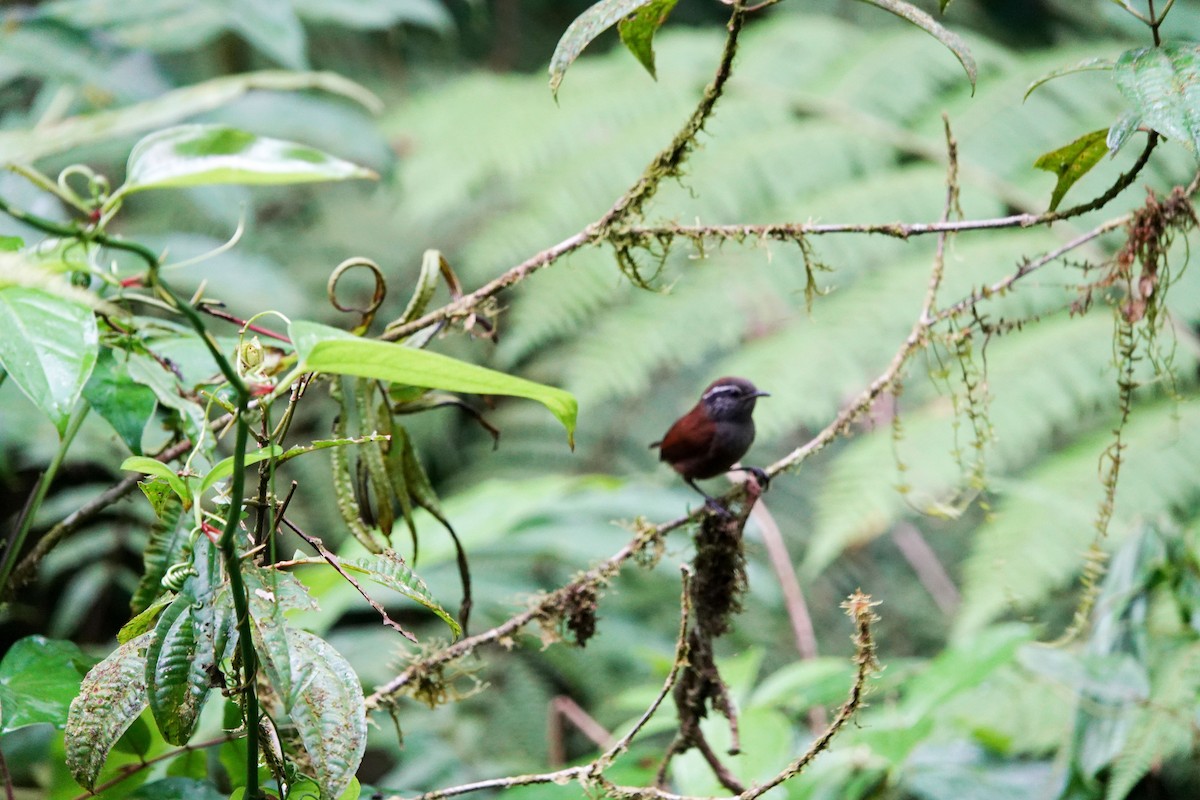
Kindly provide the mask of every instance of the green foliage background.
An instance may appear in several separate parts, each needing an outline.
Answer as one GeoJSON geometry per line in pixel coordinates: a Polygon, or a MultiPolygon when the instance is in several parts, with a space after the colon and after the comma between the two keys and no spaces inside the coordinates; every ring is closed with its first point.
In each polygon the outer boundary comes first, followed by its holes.
{"type": "MultiPolygon", "coordinates": [[[[1155,342],[1158,364],[1143,360],[1113,521],[1103,546],[1115,554],[1089,638],[1057,651],[1032,644],[1061,632],[1079,598],[1078,578],[1103,493],[1097,467],[1119,413],[1113,307],[1099,302],[1083,317],[1068,313],[1086,276],[1078,262],[1053,267],[985,308],[991,322],[1023,322],[970,354],[987,387],[987,444],[977,452],[953,359],[931,356],[910,370],[904,392],[866,428],[775,483],[766,501],[785,533],[827,659],[797,662],[779,590],[753,531],[748,604],[719,656],[743,712],[744,755],[730,761],[747,779],[770,776],[805,740],[804,711],[840,702],[850,671],[841,599],[859,585],[880,601],[881,686],[862,722],[781,796],[1001,798],[1036,789],[1061,797],[1125,797],[1151,767],[1165,791],[1195,791],[1196,529],[1200,497],[1200,426],[1195,407],[1200,288],[1182,239],[1172,253],[1171,320],[1155,342]],[[961,605],[944,614],[900,554],[892,534],[903,525],[919,529],[961,589],[961,605]],[[982,456],[982,494],[968,466],[982,456]],[[969,497],[962,514],[930,516],[969,497]]],[[[719,52],[723,32],[698,10],[656,38],[658,81],[652,82],[624,52],[589,54],[573,67],[554,106],[540,72],[558,32],[585,4],[525,4],[520,53],[507,49],[482,6],[425,1],[356,24],[347,4],[295,3],[304,25],[217,14],[218,3],[196,3],[193,19],[156,2],[89,17],[83,4],[48,3],[62,13],[19,25],[3,39],[4,128],[25,128],[48,116],[134,102],[212,75],[264,66],[334,68],[381,92],[388,109],[376,120],[344,101],[307,94],[256,94],[199,117],[304,142],[377,169],[378,186],[185,190],[173,204],[132,197],[123,232],[183,258],[212,249],[245,218],[248,232],[236,248],[188,269],[182,284],[204,281],[241,316],[266,308],[337,321],[322,301],[328,271],[349,254],[377,259],[392,285],[391,312],[401,309],[425,248],[441,249],[469,289],[576,231],[605,212],[690,112],[719,52]],[[538,70],[538,75],[483,70],[472,59],[538,70]]],[[[499,450],[471,420],[446,410],[413,422],[413,434],[473,560],[480,627],[505,619],[529,594],[555,587],[629,538],[615,520],[669,519],[695,501],[645,449],[716,375],[742,374],[767,389],[751,463],[767,463],[803,442],[885,367],[919,309],[935,241],[846,235],[810,239],[820,296],[806,305],[810,264],[795,245],[749,241],[701,250],[678,239],[648,292],[631,287],[605,249],[583,250],[504,297],[498,344],[447,337],[436,349],[573,391],[581,405],[575,453],[540,408],[501,401],[487,418],[503,431],[499,450]]],[[[947,23],[963,19],[981,71],[973,97],[954,58],[921,33],[844,4],[783,4],[747,31],[733,80],[683,179],[658,193],[653,222],[934,221],[944,201],[944,111],[959,145],[963,212],[969,219],[1045,209],[1053,181],[1031,166],[1038,155],[1113,121],[1123,106],[1106,74],[1087,73],[1046,84],[1022,104],[1025,86],[1053,68],[1147,43],[1110,2],[1049,4],[1037,32],[1004,26],[1000,4],[956,2],[947,23]]],[[[613,731],[641,712],[669,663],[677,621],[676,563],[690,556],[685,537],[672,537],[659,567],[621,575],[601,604],[600,634],[585,648],[528,646],[486,656],[459,685],[488,687],[438,711],[403,707],[404,750],[389,730],[374,731],[362,781],[409,792],[546,767],[549,700],[566,693],[613,731]]],[[[4,621],[11,636],[37,631],[106,649],[136,584],[148,512],[123,505],[50,556],[31,595],[4,621]]],[[[943,298],[946,304],[1144,199],[1135,187],[1102,211],[1045,229],[970,233],[951,240],[943,298]]],[[[350,660],[367,687],[391,677],[404,649],[344,584],[316,585],[323,611],[307,620],[350,660]]],[[[16,509],[54,434],[8,383],[0,387],[2,508],[16,509]]],[[[97,423],[45,512],[49,523],[110,482],[125,450],[97,423]]],[[[321,465],[296,464],[295,475],[310,492],[300,513],[329,542],[340,538],[321,465]]],[[[427,534],[417,568],[443,601],[457,596],[452,548],[427,534]]],[[[1196,163],[1180,146],[1161,146],[1138,182],[1161,191],[1190,179],[1196,163]]],[[[54,764],[55,735],[38,727],[0,741],[11,764],[54,764]]],[[[1098,195],[1133,158],[1124,152],[1073,187],[1066,202],[1098,195]]],[[[133,137],[63,156],[118,171],[133,137]]],[[[1200,12],[1180,2],[1163,31],[1174,39],[1200,39],[1200,12]]],[[[700,761],[681,761],[675,779],[685,793],[717,792],[700,761]]],[[[32,197],[24,183],[3,175],[0,193],[21,203],[32,197]]],[[[48,796],[72,797],[79,790],[62,775],[49,780],[48,796]]],[[[1086,257],[1096,263],[1120,244],[1119,233],[1098,242],[1086,257]]],[[[571,733],[567,755],[583,758],[594,746],[571,733]]],[[[306,419],[300,433],[327,435],[329,419],[306,419]]],[[[437,625],[414,613],[404,624],[433,636],[437,625]]],[[[643,743],[632,761],[662,752],[643,743]]],[[[547,787],[510,792],[546,798],[547,787]]]]}

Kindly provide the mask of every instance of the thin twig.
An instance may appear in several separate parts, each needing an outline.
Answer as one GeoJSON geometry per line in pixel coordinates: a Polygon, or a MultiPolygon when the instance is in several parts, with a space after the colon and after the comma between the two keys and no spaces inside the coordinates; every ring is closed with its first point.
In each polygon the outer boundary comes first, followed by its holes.
{"type": "Polygon", "coordinates": [[[606,729],[571,697],[567,695],[558,695],[551,700],[548,711],[547,731],[548,747],[548,761],[553,766],[558,766],[566,762],[566,749],[564,739],[564,720],[570,724],[598,747],[609,747],[613,741],[611,732],[606,729]]]}
{"type": "Polygon", "coordinates": [[[362,595],[365,600],[381,615],[383,623],[414,643],[417,641],[415,635],[405,629],[388,615],[385,608],[380,603],[369,596],[356,579],[343,568],[337,556],[324,547],[320,539],[309,535],[281,514],[279,518],[282,524],[294,532],[319,553],[323,559],[362,595]]]}
{"type": "MultiPolygon", "coordinates": [[[[124,478],[74,511],[42,535],[14,570],[11,579],[11,585],[14,591],[28,582],[42,559],[63,539],[82,527],[102,511],[134,491],[144,476],[138,475],[124,478]]],[[[184,440],[169,447],[154,457],[160,462],[169,463],[190,450],[193,444],[188,440],[184,440]]]]}
{"type": "MultiPolygon", "coordinates": [[[[792,631],[797,653],[803,661],[817,658],[818,649],[814,626],[789,553],[780,528],[764,501],[760,501],[752,508],[751,515],[757,523],[770,562],[783,594],[785,608],[792,631]]],[[[813,704],[807,713],[810,730],[815,734],[826,727],[828,720],[824,707],[813,704]]]]}
{"type": "Polygon", "coordinates": [[[911,522],[901,522],[895,526],[892,532],[893,541],[907,562],[913,569],[919,581],[929,594],[941,611],[948,616],[953,616],[957,611],[961,598],[958,589],[933,550],[917,528],[911,522]]]}
{"type": "Polygon", "coordinates": [[[202,750],[236,740],[244,735],[244,731],[239,730],[199,743],[190,743],[140,762],[123,767],[121,773],[105,783],[96,786],[93,791],[85,792],[77,796],[72,800],[88,800],[110,788],[149,768],[157,763],[174,758],[182,754],[202,750]]]}
{"type": "MultiPolygon", "coordinates": [[[[828,727],[809,746],[805,751],[764,783],[741,791],[732,800],[756,800],[768,791],[802,772],[812,760],[829,746],[833,739],[861,707],[870,675],[878,669],[871,625],[879,619],[872,610],[877,604],[859,590],[842,605],[854,623],[855,673],[847,698],[828,727]]],[[[606,754],[588,764],[566,768],[551,772],[489,779],[433,791],[416,796],[411,800],[437,800],[482,791],[551,783],[561,785],[578,780],[585,790],[597,789],[604,797],[643,800],[701,800],[697,798],[666,791],[656,787],[625,786],[612,783],[601,773],[611,762],[609,755],[626,745],[632,734],[641,727],[670,690],[673,679],[669,676],[664,690],[632,731],[606,754]]],[[[686,638],[682,634],[687,628],[687,620],[681,624],[681,642],[686,638]]],[[[676,667],[682,662],[677,653],[676,667]]]]}
{"type": "Polygon", "coordinates": [[[659,694],[629,731],[618,740],[606,751],[588,764],[571,767],[547,773],[489,779],[425,793],[417,796],[412,800],[436,800],[491,789],[501,789],[515,786],[554,783],[561,785],[574,780],[583,782],[585,786],[595,783],[606,784],[601,773],[627,750],[634,737],[641,731],[661,705],[674,686],[681,668],[686,663],[688,650],[687,635],[691,613],[690,586],[691,575],[690,570],[685,564],[681,569],[682,580],[680,625],[673,664],[659,694]]]}

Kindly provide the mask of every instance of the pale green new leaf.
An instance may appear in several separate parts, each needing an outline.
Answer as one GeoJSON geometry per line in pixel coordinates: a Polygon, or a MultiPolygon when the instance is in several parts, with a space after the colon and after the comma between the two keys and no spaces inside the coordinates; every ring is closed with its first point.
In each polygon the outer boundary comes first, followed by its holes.
{"type": "MultiPolygon", "coordinates": [[[[224,479],[233,473],[236,458],[230,456],[217,463],[201,481],[199,491],[201,495],[209,489],[219,481],[224,479]]],[[[283,448],[278,445],[271,445],[251,453],[246,453],[244,457],[244,466],[248,467],[263,460],[280,456],[283,452],[283,448]]]]}
{"type": "Polygon", "coordinates": [[[132,456],[125,459],[120,466],[122,470],[134,471],[164,479],[170,486],[186,507],[190,507],[192,502],[191,493],[184,478],[180,477],[169,465],[150,457],[142,456],[132,456]]]}
{"type": "Polygon", "coordinates": [[[957,34],[945,28],[925,12],[903,0],[860,0],[888,11],[908,21],[924,30],[946,46],[957,58],[967,74],[973,91],[976,84],[978,70],[974,59],[965,41],[957,34]]]}
{"type": "Polygon", "coordinates": [[[378,177],[372,171],[305,145],[267,137],[261,137],[235,128],[218,125],[182,125],[153,133],[139,141],[130,154],[125,183],[115,192],[120,196],[147,189],[220,184],[282,184],[378,177]]]}
{"type": "Polygon", "coordinates": [[[1114,79],[1119,89],[1133,104],[1133,111],[1140,115],[1145,124],[1165,137],[1179,142],[1195,157],[1200,158],[1200,44],[1169,44],[1161,47],[1140,48],[1122,53],[1115,66],[1114,79]]]}
{"type": "Polygon", "coordinates": [[[147,706],[145,676],[145,652],[152,634],[147,633],[121,645],[106,658],[90,670],[82,682],[79,693],[70,706],[65,734],[66,764],[72,775],[83,786],[93,790],[96,778],[113,746],[147,706]]]}
{"type": "Polygon", "coordinates": [[[602,33],[623,18],[655,0],[600,0],[573,21],[558,42],[549,66],[550,80],[550,89],[555,96],[567,69],[575,60],[586,46],[602,33]]]}
{"type": "Polygon", "coordinates": [[[293,679],[298,675],[306,675],[304,683],[297,688],[290,715],[311,762],[314,774],[310,776],[320,785],[323,797],[338,797],[354,777],[365,751],[367,735],[364,699],[360,683],[352,667],[330,644],[310,632],[286,627],[293,679]]]}
{"type": "Polygon", "coordinates": [[[28,162],[90,143],[128,135],[172,124],[191,116],[229,104],[253,90],[278,91],[298,91],[315,89],[347,97],[375,113],[382,109],[382,102],[364,87],[334,73],[322,72],[261,71],[217,78],[172,91],[150,100],[115,110],[72,117],[27,131],[0,131],[0,158],[4,164],[28,162]]]}
{"type": "Polygon", "coordinates": [[[69,418],[95,365],[99,344],[99,334],[93,311],[86,305],[42,289],[18,285],[0,286],[0,329],[5,332],[0,338],[0,365],[34,404],[52,421],[61,436],[64,432],[69,418]]]}
{"type": "Polygon", "coordinates": [[[434,353],[385,342],[359,338],[337,329],[311,322],[294,321],[288,329],[303,368],[317,372],[350,375],[427,388],[487,395],[500,395],[524,397],[542,403],[564,425],[572,448],[578,409],[577,400],[568,392],[434,353]]]}

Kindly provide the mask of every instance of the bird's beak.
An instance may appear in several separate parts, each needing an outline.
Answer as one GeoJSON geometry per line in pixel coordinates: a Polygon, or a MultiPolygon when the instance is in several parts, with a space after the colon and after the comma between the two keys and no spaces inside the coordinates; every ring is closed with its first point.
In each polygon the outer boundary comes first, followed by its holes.
{"type": "Polygon", "coordinates": [[[771,396],[769,392],[761,391],[762,390],[757,390],[750,396],[755,397],[767,397],[771,396]]]}

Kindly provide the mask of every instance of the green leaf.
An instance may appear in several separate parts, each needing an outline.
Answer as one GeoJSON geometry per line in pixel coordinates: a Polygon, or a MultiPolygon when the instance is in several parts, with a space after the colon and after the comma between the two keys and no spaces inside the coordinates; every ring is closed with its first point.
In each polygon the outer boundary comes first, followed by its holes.
{"type": "Polygon", "coordinates": [[[1014,661],[1019,647],[1032,639],[1032,633],[1027,626],[1013,624],[986,629],[967,641],[943,651],[931,661],[928,668],[906,683],[902,708],[914,718],[923,718],[942,706],[956,693],[976,687],[997,669],[1014,661]]]}
{"type": "Polygon", "coordinates": [[[173,776],[153,781],[145,784],[127,796],[128,800],[226,800],[226,794],[220,791],[209,781],[189,777],[173,776]]]}
{"type": "Polygon", "coordinates": [[[550,89],[555,96],[567,69],[575,60],[586,46],[602,33],[623,18],[656,0],[602,0],[593,5],[580,15],[570,24],[557,44],[549,66],[550,80],[550,89]]]}
{"type": "Polygon", "coordinates": [[[191,493],[184,478],[180,477],[170,466],[151,457],[139,456],[131,456],[123,461],[120,468],[124,470],[133,471],[164,479],[186,507],[190,507],[192,502],[191,493]]]}
{"type": "Polygon", "coordinates": [[[0,131],[0,164],[28,162],[90,143],[129,135],[175,123],[182,119],[229,104],[253,90],[278,91],[298,91],[315,89],[347,97],[375,113],[383,109],[380,99],[358,84],[333,73],[320,72],[260,71],[218,78],[172,91],[150,100],[113,111],[72,117],[28,131],[0,131]]]}
{"type": "Polygon", "coordinates": [[[262,668],[271,684],[277,691],[283,702],[285,711],[290,711],[296,698],[295,688],[305,685],[307,678],[306,665],[301,665],[302,671],[294,674],[288,639],[287,627],[283,614],[284,608],[278,585],[280,578],[278,571],[256,568],[245,570],[244,577],[247,585],[251,626],[256,651],[262,668]]]}
{"type": "Polygon", "coordinates": [[[921,28],[938,40],[952,52],[963,67],[969,79],[974,94],[977,76],[977,66],[965,41],[957,34],[945,28],[927,13],[903,0],[860,0],[890,12],[921,28]]]}
{"type": "Polygon", "coordinates": [[[1165,137],[1179,142],[1195,157],[1200,158],[1200,45],[1167,44],[1161,47],[1140,48],[1123,52],[1116,62],[1113,76],[1119,89],[1133,103],[1133,112],[1142,118],[1143,123],[1165,137]]]}
{"type": "Polygon", "coordinates": [[[1055,173],[1058,177],[1049,206],[1050,211],[1056,210],[1068,189],[1096,165],[1108,151],[1107,137],[1109,129],[1102,129],[1085,134],[1063,147],[1043,154],[1034,163],[1035,168],[1055,173]]]}
{"type": "Polygon", "coordinates": [[[156,188],[222,184],[258,185],[340,180],[378,177],[372,171],[305,145],[256,135],[235,128],[218,125],[181,125],[150,134],[137,143],[130,154],[125,184],[116,191],[118,195],[156,188]]]}
{"type": "Polygon", "coordinates": [[[74,642],[49,639],[42,636],[30,636],[12,643],[0,664],[0,734],[38,723],[49,723],[61,729],[66,724],[70,703],[79,692],[81,680],[96,660],[84,654],[74,642]]]}
{"type": "Polygon", "coordinates": [[[340,562],[346,570],[363,574],[368,580],[395,591],[425,607],[445,622],[452,630],[456,638],[462,635],[461,625],[433,597],[423,580],[393,551],[388,550],[378,555],[356,559],[345,559],[340,562]]]}
{"type": "Polygon", "coordinates": [[[293,676],[307,673],[308,677],[297,693],[290,715],[311,762],[314,774],[310,776],[320,785],[323,797],[338,797],[350,785],[365,753],[367,735],[364,699],[358,678],[350,664],[329,644],[314,634],[286,627],[293,676]]]}
{"type": "Polygon", "coordinates": [[[123,644],[145,633],[154,629],[163,611],[171,605],[174,599],[173,597],[166,597],[152,603],[122,626],[117,635],[118,644],[123,644]]]}
{"type": "Polygon", "coordinates": [[[139,487],[149,500],[157,518],[151,529],[149,539],[143,550],[143,571],[130,602],[131,612],[136,615],[148,608],[164,591],[162,580],[170,566],[180,560],[189,542],[191,518],[184,513],[183,503],[165,481],[157,479],[150,481],[140,481],[139,487]]]}
{"type": "Polygon", "coordinates": [[[291,3],[282,3],[275,0],[242,0],[236,4],[236,11],[230,11],[228,18],[230,26],[257,49],[281,65],[291,69],[305,69],[308,65],[306,51],[307,45],[305,31],[291,3]]]}
{"type": "Polygon", "coordinates": [[[1085,71],[1110,70],[1114,68],[1114,61],[1108,58],[1098,57],[1089,57],[1070,66],[1057,69],[1046,74],[1033,81],[1027,88],[1022,100],[1025,100],[1040,86],[1056,78],[1085,71]]]}
{"type": "Polygon", "coordinates": [[[357,0],[351,4],[338,0],[291,0],[296,12],[306,23],[339,25],[345,27],[365,30],[388,28],[398,24],[406,24],[444,32],[452,32],[455,22],[444,6],[434,0],[357,0]]]}
{"type": "Polygon", "coordinates": [[[653,49],[653,37],[679,0],[652,0],[632,15],[621,20],[618,25],[618,32],[623,43],[645,68],[653,78],[656,78],[655,57],[653,49]]]}
{"type": "Polygon", "coordinates": [[[0,235],[0,252],[15,252],[20,250],[24,245],[23,241],[19,236],[0,235]]]}
{"type": "Polygon", "coordinates": [[[1109,129],[1106,139],[1106,144],[1110,154],[1114,155],[1122,148],[1129,138],[1142,124],[1142,116],[1132,111],[1123,112],[1109,129]]]}
{"type": "Polygon", "coordinates": [[[54,424],[60,435],[64,433],[68,419],[79,398],[96,362],[99,343],[98,331],[93,311],[86,306],[41,289],[16,285],[0,286],[0,329],[5,332],[0,338],[0,363],[25,394],[54,424]]]}
{"type": "MultiPolygon", "coordinates": [[[[217,463],[202,480],[198,491],[201,495],[218,482],[224,479],[233,473],[235,460],[232,456],[224,459],[217,463]]],[[[246,467],[264,460],[280,456],[283,452],[283,448],[278,445],[271,445],[255,452],[245,454],[243,463],[246,467]]]]}
{"type": "Polygon", "coordinates": [[[158,619],[147,651],[145,677],[150,707],[163,738],[171,744],[185,745],[195,729],[203,703],[211,689],[210,671],[223,654],[216,652],[220,625],[217,621],[218,611],[214,599],[221,575],[215,550],[205,537],[196,540],[193,557],[196,573],[186,580],[179,594],[158,619]]]}
{"type": "Polygon", "coordinates": [[[536,383],[438,354],[385,342],[358,338],[338,329],[310,322],[294,321],[288,329],[303,368],[318,372],[351,375],[428,388],[487,395],[502,395],[523,397],[543,403],[566,428],[569,443],[573,449],[578,405],[573,395],[563,390],[536,383]]]}
{"type": "Polygon", "coordinates": [[[110,348],[104,348],[100,352],[91,376],[83,390],[83,397],[113,428],[133,453],[140,455],[142,435],[146,424],[155,411],[157,403],[153,390],[131,379],[126,362],[117,360],[110,348]]]}
{"type": "Polygon", "coordinates": [[[145,652],[151,634],[145,634],[120,646],[88,672],[70,706],[65,735],[66,763],[75,780],[88,789],[94,789],[96,778],[113,746],[147,706],[145,676],[145,652]]]}

